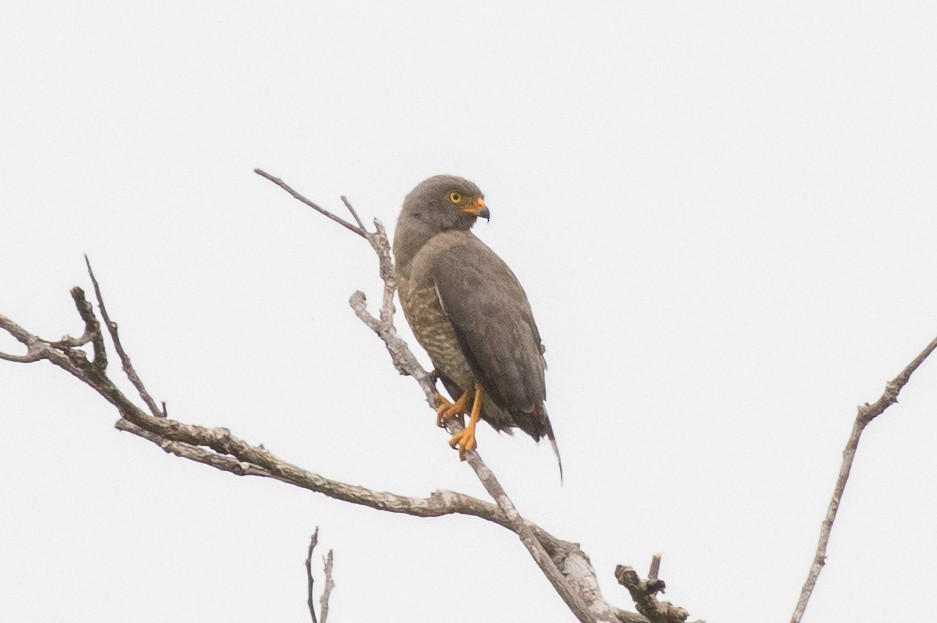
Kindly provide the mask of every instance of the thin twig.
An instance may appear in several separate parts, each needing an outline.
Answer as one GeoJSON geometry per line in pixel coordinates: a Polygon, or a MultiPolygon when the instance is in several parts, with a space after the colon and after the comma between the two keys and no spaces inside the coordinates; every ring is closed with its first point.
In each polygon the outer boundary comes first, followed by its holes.
{"type": "Polygon", "coordinates": [[[94,362],[95,368],[102,372],[107,366],[107,357],[100,331],[99,324],[81,288],[75,287],[70,291],[77,310],[84,323],[84,330],[81,337],[75,338],[66,335],[62,339],[55,341],[46,340],[34,335],[7,317],[0,315],[0,327],[28,348],[24,355],[16,355],[0,352],[0,359],[17,363],[30,363],[39,361],[45,358],[42,353],[46,349],[53,349],[66,353],[93,342],[94,362]]]}
{"type": "Polygon", "coordinates": [[[93,307],[86,299],[84,291],[78,287],[73,287],[70,292],[79,314],[84,324],[84,331],[81,337],[77,338],[66,336],[56,342],[50,342],[50,346],[64,350],[81,347],[89,343],[93,343],[93,365],[99,372],[107,369],[107,355],[99,323],[93,312],[93,307]]]}
{"type": "Polygon", "coordinates": [[[353,217],[358,227],[361,231],[365,231],[366,229],[362,221],[356,211],[350,203],[346,196],[342,195],[341,198],[342,201],[353,217]]]}
{"type": "Polygon", "coordinates": [[[363,226],[359,227],[348,222],[329,211],[322,208],[293,189],[279,178],[273,176],[258,168],[253,170],[255,173],[269,180],[289,193],[296,199],[317,211],[323,215],[341,225],[359,236],[366,238],[365,232],[363,226]]]}
{"type": "Polygon", "coordinates": [[[314,580],[312,570],[312,556],[315,548],[318,542],[318,537],[319,529],[318,525],[311,537],[305,561],[305,565],[307,576],[307,603],[311,618],[313,623],[318,623],[314,602],[314,580]]]}
{"type": "Polygon", "coordinates": [[[112,321],[108,314],[100,287],[92,268],[87,254],[84,255],[89,276],[92,282],[95,294],[101,314],[122,364],[123,371],[134,386],[154,417],[166,417],[165,413],[159,409],[155,401],[145,387],[144,383],[137,373],[120,340],[117,323],[112,321]]]}
{"type": "Polygon", "coordinates": [[[27,353],[20,355],[0,352],[0,360],[10,361],[16,363],[30,363],[38,361],[42,359],[36,344],[38,338],[26,330],[11,319],[1,314],[0,315],[0,327],[27,348],[27,353]]]}
{"type": "Polygon", "coordinates": [[[885,390],[879,399],[871,405],[867,403],[859,407],[857,415],[843,453],[843,458],[832,496],[822,524],[815,554],[791,619],[791,623],[800,623],[819,576],[826,561],[826,553],[832,529],[844,492],[862,433],[866,426],[890,406],[895,403],[901,390],[909,380],[912,374],[937,347],[937,337],[912,361],[906,366],[896,378],[886,384],[885,390]]]}
{"type": "Polygon", "coordinates": [[[329,601],[331,593],[335,585],[332,577],[333,565],[333,550],[330,549],[324,559],[324,571],[325,583],[322,594],[320,597],[320,609],[321,621],[318,623],[327,623],[329,611],[329,601]]]}
{"type": "Polygon", "coordinates": [[[33,353],[29,353],[22,355],[17,355],[1,352],[0,353],[0,360],[3,360],[15,363],[32,363],[41,360],[41,357],[37,354],[33,353]]]}

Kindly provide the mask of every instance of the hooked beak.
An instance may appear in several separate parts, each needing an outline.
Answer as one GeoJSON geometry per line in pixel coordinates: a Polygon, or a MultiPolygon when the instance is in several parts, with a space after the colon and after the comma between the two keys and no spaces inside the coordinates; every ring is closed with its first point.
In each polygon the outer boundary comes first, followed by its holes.
{"type": "Polygon", "coordinates": [[[484,198],[480,197],[477,197],[473,204],[466,206],[461,210],[465,213],[475,217],[482,217],[490,221],[490,213],[485,203],[484,198]]]}

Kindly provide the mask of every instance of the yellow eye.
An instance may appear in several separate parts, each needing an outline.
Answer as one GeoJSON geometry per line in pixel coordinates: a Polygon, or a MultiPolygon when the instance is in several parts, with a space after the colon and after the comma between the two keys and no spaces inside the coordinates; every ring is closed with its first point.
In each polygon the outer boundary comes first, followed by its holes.
{"type": "Polygon", "coordinates": [[[453,203],[457,204],[461,202],[463,198],[462,194],[458,192],[450,192],[448,196],[449,200],[453,203]]]}

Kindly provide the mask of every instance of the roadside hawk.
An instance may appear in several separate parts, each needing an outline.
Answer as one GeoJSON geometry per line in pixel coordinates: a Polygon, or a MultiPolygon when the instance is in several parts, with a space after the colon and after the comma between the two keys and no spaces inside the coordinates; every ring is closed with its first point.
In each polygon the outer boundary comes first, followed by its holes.
{"type": "Polygon", "coordinates": [[[439,426],[452,418],[470,414],[467,426],[449,440],[450,446],[458,448],[461,459],[476,448],[475,427],[480,417],[500,432],[518,428],[537,440],[545,436],[551,441],[559,463],[559,454],[550,421],[545,408],[544,349],[525,292],[506,263],[470,231],[479,216],[489,219],[490,214],[481,191],[475,184],[458,176],[438,175],[421,182],[406,196],[395,230],[393,246],[401,305],[415,336],[430,356],[437,374],[454,402],[437,393],[439,426]]]}

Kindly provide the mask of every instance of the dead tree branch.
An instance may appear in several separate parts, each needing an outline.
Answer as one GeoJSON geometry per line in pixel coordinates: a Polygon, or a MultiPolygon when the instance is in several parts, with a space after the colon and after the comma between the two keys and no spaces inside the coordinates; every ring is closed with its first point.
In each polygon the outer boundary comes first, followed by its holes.
{"type": "Polygon", "coordinates": [[[314,598],[314,579],[312,569],[312,558],[314,550],[318,543],[318,534],[319,530],[317,526],[311,537],[305,561],[305,565],[307,576],[307,604],[310,614],[313,623],[318,623],[318,619],[315,607],[314,598]]]}
{"type": "Polygon", "coordinates": [[[937,337],[893,379],[887,383],[884,392],[874,404],[866,403],[860,406],[849,437],[843,452],[843,458],[832,496],[825,516],[822,523],[816,551],[790,623],[800,623],[821,571],[826,561],[826,552],[832,529],[844,492],[862,433],[867,425],[889,407],[897,402],[898,395],[912,375],[923,362],[937,347],[937,337]]]}
{"type": "Polygon", "coordinates": [[[307,603],[313,623],[327,623],[330,596],[335,584],[332,577],[333,559],[333,551],[330,549],[324,559],[324,587],[320,599],[319,608],[320,616],[317,617],[314,599],[314,581],[312,569],[312,557],[314,550],[318,543],[318,536],[319,530],[317,526],[311,537],[305,561],[305,565],[307,576],[307,603]]]}
{"type": "Polygon", "coordinates": [[[296,199],[356,234],[362,237],[366,237],[366,233],[360,220],[352,209],[351,211],[358,225],[354,225],[337,216],[331,212],[322,208],[313,202],[301,195],[286,184],[282,180],[259,169],[255,169],[254,172],[279,186],[289,193],[296,199]]]}
{"type": "Polygon", "coordinates": [[[320,607],[321,619],[320,623],[327,623],[329,608],[329,599],[334,586],[334,582],[332,577],[333,561],[333,551],[330,549],[324,559],[324,568],[325,584],[322,595],[320,597],[320,607]]]}
{"type": "Polygon", "coordinates": [[[665,586],[664,581],[658,578],[661,555],[656,553],[653,558],[647,580],[642,580],[634,569],[628,566],[620,565],[616,567],[615,576],[619,583],[628,590],[639,613],[643,615],[652,623],[684,623],[690,614],[685,609],[678,607],[667,601],[658,601],[655,594],[664,592],[665,586]]]}
{"type": "MultiPolygon", "coordinates": [[[[146,389],[143,382],[135,370],[129,357],[123,347],[119,336],[117,324],[110,319],[104,302],[98,282],[93,272],[89,258],[85,255],[85,261],[89,276],[91,280],[100,312],[121,362],[124,373],[137,390],[141,398],[150,409],[150,413],[156,417],[166,417],[165,412],[160,410],[152,397],[146,389]]],[[[103,339],[98,326],[92,315],[96,337],[95,346],[96,359],[98,355],[98,345],[100,342],[100,349],[102,357],[104,353],[103,339]]],[[[103,370],[106,365],[106,359],[104,365],[100,366],[103,370]]],[[[87,326],[89,321],[83,316],[87,326]]]]}

